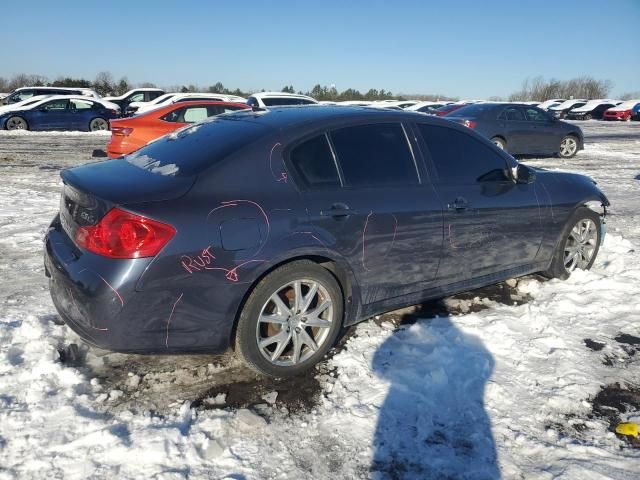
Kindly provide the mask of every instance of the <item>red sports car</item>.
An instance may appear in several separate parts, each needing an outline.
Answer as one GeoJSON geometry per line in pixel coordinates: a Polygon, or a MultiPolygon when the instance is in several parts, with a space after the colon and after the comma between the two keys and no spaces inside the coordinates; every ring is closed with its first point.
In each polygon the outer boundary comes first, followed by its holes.
{"type": "Polygon", "coordinates": [[[214,101],[196,101],[180,102],[146,112],[140,115],[110,121],[110,127],[112,134],[111,139],[107,147],[108,158],[114,158],[131,153],[153,140],[187,125],[198,122],[212,116],[249,108],[246,104],[214,101]]]}
{"type": "Polygon", "coordinates": [[[626,101],[616,106],[605,111],[603,115],[603,120],[617,120],[630,121],[634,115],[640,115],[640,100],[638,99],[626,101]]]}

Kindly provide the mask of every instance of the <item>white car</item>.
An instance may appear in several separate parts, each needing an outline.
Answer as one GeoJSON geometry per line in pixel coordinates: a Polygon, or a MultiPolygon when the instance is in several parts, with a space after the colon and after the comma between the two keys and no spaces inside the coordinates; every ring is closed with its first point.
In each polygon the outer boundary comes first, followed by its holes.
{"type": "Polygon", "coordinates": [[[246,102],[250,107],[257,107],[262,108],[289,105],[298,105],[319,104],[316,100],[311,97],[299,94],[294,94],[282,92],[259,92],[251,95],[246,102]]]}
{"type": "Polygon", "coordinates": [[[406,100],[402,101],[398,100],[385,100],[383,101],[374,102],[370,105],[385,108],[392,108],[396,107],[402,109],[406,109],[420,102],[416,100],[406,100]]]}
{"type": "Polygon", "coordinates": [[[563,119],[569,111],[575,108],[581,107],[587,103],[587,99],[571,99],[563,102],[555,106],[548,109],[549,113],[551,113],[554,117],[563,119]]]}
{"type": "Polygon", "coordinates": [[[546,111],[547,110],[558,105],[563,102],[567,100],[565,99],[550,99],[545,101],[544,101],[538,105],[537,104],[538,108],[542,109],[546,111]]]}
{"type": "Polygon", "coordinates": [[[424,113],[433,113],[436,109],[449,104],[453,102],[445,102],[423,101],[415,104],[406,108],[407,111],[412,111],[424,113]]]}
{"type": "Polygon", "coordinates": [[[21,101],[16,103],[5,105],[0,106],[0,114],[18,109],[21,107],[28,106],[36,103],[46,98],[52,97],[51,95],[37,95],[39,96],[34,96],[21,101]]]}
{"type": "Polygon", "coordinates": [[[15,90],[1,101],[4,105],[13,104],[26,100],[35,96],[48,95],[68,95],[85,96],[95,98],[100,98],[100,96],[93,90],[87,88],[65,87],[52,87],[39,86],[35,87],[22,87],[15,90]]]}
{"type": "Polygon", "coordinates": [[[138,88],[130,90],[119,96],[110,96],[104,97],[104,100],[114,103],[120,106],[121,111],[125,111],[128,105],[133,102],[146,102],[151,101],[160,96],[165,94],[164,90],[157,88],[148,88],[138,88]]]}
{"type": "Polygon", "coordinates": [[[337,102],[337,105],[352,106],[369,106],[373,102],[361,100],[351,100],[349,101],[343,101],[337,102]]]}
{"type": "Polygon", "coordinates": [[[180,93],[166,94],[153,101],[144,103],[140,102],[136,102],[129,105],[127,109],[127,113],[134,113],[139,114],[157,108],[163,107],[175,103],[187,101],[193,101],[202,100],[228,102],[242,103],[246,103],[246,99],[238,96],[212,93],[201,93],[191,92],[189,93],[180,93]]]}

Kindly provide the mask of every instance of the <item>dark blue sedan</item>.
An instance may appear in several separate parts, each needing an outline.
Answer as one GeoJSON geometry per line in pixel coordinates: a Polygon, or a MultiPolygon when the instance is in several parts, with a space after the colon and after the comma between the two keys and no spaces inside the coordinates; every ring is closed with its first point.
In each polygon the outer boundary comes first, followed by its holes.
{"type": "Polygon", "coordinates": [[[463,107],[445,116],[445,118],[458,122],[476,131],[492,141],[498,147],[514,155],[558,155],[564,158],[571,158],[580,150],[584,149],[584,140],[582,131],[578,126],[559,120],[537,107],[529,105],[498,103],[480,103],[463,107]]]}
{"type": "Polygon", "coordinates": [[[109,120],[119,117],[119,109],[116,105],[86,97],[54,96],[26,106],[17,108],[0,114],[0,128],[10,130],[69,130],[88,131],[109,130],[109,120]]]}
{"type": "Polygon", "coordinates": [[[341,329],[379,313],[534,272],[566,279],[574,269],[589,269],[594,262],[603,236],[603,221],[608,201],[591,179],[581,175],[532,169],[522,164],[471,129],[449,121],[410,112],[357,107],[303,106],[228,113],[174,132],[122,158],[64,170],[61,207],[46,236],[45,265],[54,304],[65,323],[90,344],[117,351],[149,353],[216,352],[232,346],[251,368],[274,377],[295,375],[311,367],[331,348],[341,329]],[[594,201],[603,206],[596,211],[585,205],[594,201]]]}

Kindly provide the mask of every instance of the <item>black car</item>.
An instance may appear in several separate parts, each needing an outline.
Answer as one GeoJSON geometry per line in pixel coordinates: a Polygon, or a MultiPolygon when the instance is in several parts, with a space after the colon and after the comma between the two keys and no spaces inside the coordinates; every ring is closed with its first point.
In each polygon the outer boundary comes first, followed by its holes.
{"type": "Polygon", "coordinates": [[[580,150],[584,148],[583,133],[579,127],[556,119],[544,111],[534,106],[518,104],[492,103],[480,103],[466,106],[446,115],[445,118],[462,124],[476,131],[492,141],[498,147],[514,155],[553,155],[558,154],[564,158],[571,158],[580,150]]]}
{"type": "Polygon", "coordinates": [[[605,111],[617,105],[616,103],[610,102],[602,103],[588,102],[581,107],[574,108],[567,113],[565,118],[573,120],[581,120],[602,119],[605,111]]]}
{"type": "Polygon", "coordinates": [[[90,344],[117,351],[151,353],[216,352],[233,346],[249,366],[264,374],[279,377],[299,374],[320,360],[334,342],[342,328],[385,311],[534,272],[566,279],[574,268],[589,269],[594,262],[603,236],[602,219],[608,201],[592,180],[581,175],[533,169],[522,164],[471,129],[446,120],[415,113],[363,107],[301,106],[239,112],[221,115],[170,134],[125,157],[64,170],[60,212],[46,234],[45,264],[54,304],[65,322],[90,344]],[[592,200],[604,205],[601,214],[584,206],[592,200]]]}
{"type": "Polygon", "coordinates": [[[563,119],[567,116],[568,112],[574,109],[582,107],[587,104],[587,100],[568,100],[554,107],[549,108],[548,113],[554,117],[559,119],[563,119]]]}

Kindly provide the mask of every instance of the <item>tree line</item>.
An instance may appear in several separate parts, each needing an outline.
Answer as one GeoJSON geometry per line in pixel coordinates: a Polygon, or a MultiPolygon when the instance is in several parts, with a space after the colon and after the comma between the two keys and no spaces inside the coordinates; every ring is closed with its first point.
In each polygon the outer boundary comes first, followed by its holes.
{"type": "MultiPolygon", "coordinates": [[[[569,80],[545,79],[541,76],[525,79],[520,89],[508,96],[508,101],[542,101],[554,98],[607,98],[613,87],[611,80],[600,80],[587,76],[578,77],[569,80]]],[[[10,78],[0,77],[0,92],[10,92],[19,87],[40,86],[63,86],[93,89],[102,96],[113,95],[120,95],[135,87],[157,87],[151,82],[131,84],[125,76],[116,81],[110,72],[104,71],[98,73],[92,81],[84,78],[61,77],[51,80],[42,75],[16,74],[10,78]]],[[[351,87],[339,92],[334,85],[329,86],[316,84],[310,91],[297,90],[291,85],[285,85],[281,92],[305,94],[320,101],[389,100],[404,100],[408,98],[427,101],[448,100],[454,101],[460,98],[437,94],[395,94],[389,90],[371,88],[364,93],[351,87]]],[[[226,87],[220,82],[207,86],[201,86],[193,84],[165,86],[164,90],[170,92],[207,92],[248,97],[252,92],[226,87]]],[[[621,99],[640,98],[640,92],[630,92],[622,95],[621,99]]],[[[487,100],[502,100],[502,97],[491,97],[487,100]]]]}

